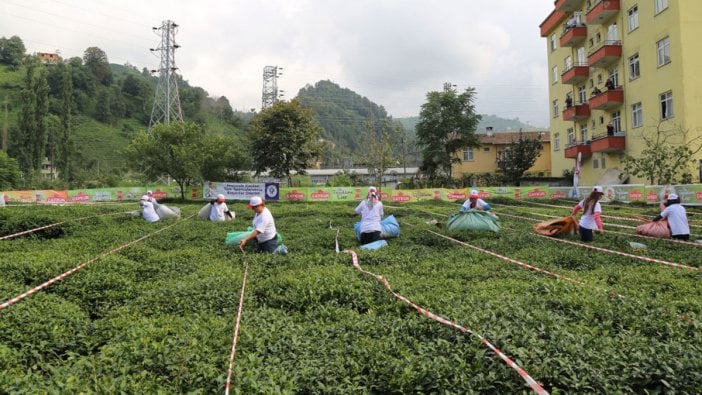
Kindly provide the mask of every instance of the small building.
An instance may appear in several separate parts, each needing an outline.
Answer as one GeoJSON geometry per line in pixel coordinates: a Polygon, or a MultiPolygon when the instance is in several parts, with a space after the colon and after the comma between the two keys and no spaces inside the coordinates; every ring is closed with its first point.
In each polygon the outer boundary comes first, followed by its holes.
{"type": "Polygon", "coordinates": [[[37,58],[43,63],[46,64],[58,64],[61,60],[61,58],[58,53],[47,53],[40,52],[36,53],[37,58]]]}

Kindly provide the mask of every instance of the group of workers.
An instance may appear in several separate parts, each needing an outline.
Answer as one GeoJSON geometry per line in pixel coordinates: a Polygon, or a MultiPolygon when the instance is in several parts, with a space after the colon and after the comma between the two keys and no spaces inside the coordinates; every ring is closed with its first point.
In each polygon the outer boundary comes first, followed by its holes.
{"type": "MultiPolygon", "coordinates": [[[[257,252],[274,252],[278,246],[278,237],[273,216],[262,198],[258,196],[252,196],[247,207],[255,212],[252,224],[253,231],[239,242],[241,249],[250,241],[255,239],[257,243],[257,252]]],[[[361,244],[367,244],[380,240],[381,234],[381,221],[384,215],[383,206],[376,188],[372,186],[368,190],[366,199],[360,202],[354,210],[356,214],[361,216],[360,227],[361,236],[360,240],[361,244]]],[[[602,186],[595,186],[587,198],[583,199],[574,206],[571,212],[571,216],[576,216],[579,211],[584,210],[578,225],[582,242],[593,242],[595,230],[603,236],[604,230],[601,217],[602,209],[599,201],[604,194],[602,186]]],[[[665,202],[660,205],[661,213],[652,220],[656,221],[667,218],[673,239],[689,240],[690,230],[685,209],[680,203],[679,197],[675,194],[669,194],[665,202]]],[[[220,194],[210,202],[212,206],[209,216],[210,221],[223,221],[228,218],[233,219],[235,214],[228,209],[225,200],[225,196],[220,194]]],[[[140,201],[144,219],[149,222],[157,222],[159,218],[155,208],[156,201],[151,190],[147,194],[142,196],[140,201]]],[[[471,190],[469,197],[461,206],[460,211],[465,212],[473,210],[489,211],[492,207],[480,197],[477,190],[471,190]]]]}

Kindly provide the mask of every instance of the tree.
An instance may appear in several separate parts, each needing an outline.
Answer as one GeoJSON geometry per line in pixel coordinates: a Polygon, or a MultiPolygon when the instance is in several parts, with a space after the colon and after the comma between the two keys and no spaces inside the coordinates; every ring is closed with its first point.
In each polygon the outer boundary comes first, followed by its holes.
{"type": "Polygon", "coordinates": [[[281,101],[257,114],[252,121],[251,142],[251,149],[254,171],[258,174],[269,170],[272,177],[286,177],[290,186],[291,184],[290,172],[295,171],[299,174],[305,174],[305,170],[309,167],[314,159],[318,158],[321,153],[321,145],[318,140],[321,128],[314,118],[312,110],[302,108],[296,99],[289,102],[281,101]]]}
{"type": "Polygon", "coordinates": [[[36,129],[32,138],[32,145],[33,161],[36,171],[40,170],[43,161],[45,157],[45,152],[47,136],[47,127],[48,106],[49,100],[48,96],[49,88],[47,80],[47,68],[40,64],[34,87],[36,100],[36,108],[34,113],[36,129]]]}
{"type": "Polygon", "coordinates": [[[18,135],[16,139],[17,152],[15,156],[17,157],[20,167],[25,175],[29,176],[35,167],[33,160],[33,148],[34,144],[33,139],[36,133],[37,126],[36,123],[36,102],[35,81],[34,74],[37,63],[30,58],[26,63],[26,72],[24,80],[24,86],[21,92],[21,98],[22,106],[18,122],[18,135]]]}
{"type": "Polygon", "coordinates": [[[535,138],[527,138],[520,130],[519,138],[516,142],[512,139],[512,144],[501,152],[498,156],[497,161],[497,166],[503,173],[506,179],[518,186],[523,175],[527,170],[533,166],[537,159],[541,154],[543,147],[540,134],[535,138]]]}
{"type": "Polygon", "coordinates": [[[450,180],[452,164],[461,160],[454,155],[455,153],[470,147],[476,148],[480,146],[478,136],[474,133],[481,117],[475,113],[474,100],[475,88],[467,88],[464,93],[458,94],[454,88],[448,87],[442,92],[434,91],[427,93],[427,102],[421,106],[420,119],[416,127],[417,144],[422,151],[422,162],[419,168],[431,178],[435,178],[443,172],[450,180]]]}
{"type": "Polygon", "coordinates": [[[8,156],[4,151],[0,151],[0,190],[9,190],[20,185],[21,171],[17,160],[8,156]]]}
{"type": "Polygon", "coordinates": [[[662,121],[654,128],[643,129],[640,136],[644,142],[645,147],[636,158],[627,154],[624,159],[625,171],[637,177],[645,177],[648,183],[654,185],[666,185],[689,182],[691,181],[690,166],[694,160],[694,156],[702,149],[702,135],[689,140],[687,131],[674,125],[666,129],[662,121]]]}
{"type": "Polygon", "coordinates": [[[57,160],[56,164],[60,177],[67,181],[72,181],[71,157],[72,155],[72,135],[71,131],[72,125],[73,101],[72,65],[63,65],[62,82],[62,88],[61,95],[62,103],[60,115],[60,124],[61,136],[57,144],[57,160]]]}
{"type": "Polygon", "coordinates": [[[106,53],[98,47],[90,47],[85,50],[83,58],[83,62],[85,66],[94,77],[96,81],[104,85],[109,86],[112,81],[112,72],[106,53]]]}
{"type": "Polygon", "coordinates": [[[397,127],[387,117],[377,129],[370,121],[366,121],[366,130],[363,137],[363,144],[364,150],[363,159],[371,174],[375,174],[376,179],[375,184],[382,187],[382,178],[387,168],[391,166],[395,161],[395,156],[393,152],[393,142],[399,134],[397,127]]]}
{"type": "Polygon", "coordinates": [[[0,64],[4,64],[10,66],[15,70],[18,69],[21,64],[26,49],[21,39],[17,36],[13,36],[8,39],[4,37],[0,38],[0,64]]]}
{"type": "Polygon", "coordinates": [[[163,124],[156,124],[149,132],[141,132],[128,146],[126,153],[130,163],[130,167],[143,173],[152,179],[167,175],[174,179],[181,190],[181,198],[184,198],[184,192],[187,186],[205,179],[220,179],[234,174],[236,169],[244,168],[246,164],[246,156],[236,149],[237,145],[232,139],[220,136],[213,136],[206,133],[202,133],[200,128],[196,123],[174,122],[167,125],[163,124]]]}

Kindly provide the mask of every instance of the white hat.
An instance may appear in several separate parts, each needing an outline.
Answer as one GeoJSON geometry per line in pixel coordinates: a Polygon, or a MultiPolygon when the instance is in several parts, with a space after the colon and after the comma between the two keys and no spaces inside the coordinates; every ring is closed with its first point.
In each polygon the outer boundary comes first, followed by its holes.
{"type": "Polygon", "coordinates": [[[140,200],[147,200],[150,198],[146,195],[142,195],[140,200]]]}
{"type": "Polygon", "coordinates": [[[671,201],[671,200],[675,200],[679,199],[678,195],[673,193],[668,195],[668,200],[671,201]]]}
{"type": "Polygon", "coordinates": [[[368,191],[371,192],[375,192],[377,191],[376,187],[372,186],[369,186],[368,191]]]}
{"type": "Polygon", "coordinates": [[[148,190],[147,193],[147,195],[150,195],[154,193],[150,190],[148,190]]]}
{"type": "Polygon", "coordinates": [[[217,196],[217,200],[224,200],[225,198],[226,197],[222,194],[218,194],[217,196]]]}
{"type": "Polygon", "coordinates": [[[593,192],[603,193],[603,188],[600,186],[594,186],[593,188],[593,192]]]}
{"type": "Polygon", "coordinates": [[[248,208],[252,208],[256,206],[261,205],[263,202],[262,198],[258,196],[252,196],[248,205],[248,208]]]}
{"type": "Polygon", "coordinates": [[[477,198],[479,197],[478,192],[477,190],[471,190],[470,192],[470,196],[468,197],[473,198],[477,198]]]}

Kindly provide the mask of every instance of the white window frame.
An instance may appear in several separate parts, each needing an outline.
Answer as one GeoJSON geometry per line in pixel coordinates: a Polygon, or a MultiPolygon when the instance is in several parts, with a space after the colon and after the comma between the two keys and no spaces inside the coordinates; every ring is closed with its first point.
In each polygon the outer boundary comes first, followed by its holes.
{"type": "Polygon", "coordinates": [[[552,106],[553,114],[553,118],[556,118],[560,116],[561,115],[559,111],[558,99],[554,99],[552,103],[553,107],[552,106]]]}
{"type": "Polygon", "coordinates": [[[560,148],[560,133],[555,133],[554,136],[554,141],[553,148],[554,146],[554,151],[558,151],[560,148]]]}
{"type": "Polygon", "coordinates": [[[622,131],[621,118],[621,113],[620,111],[616,111],[612,113],[612,124],[614,128],[614,132],[620,132],[622,131]]]}
{"type": "Polygon", "coordinates": [[[670,40],[668,36],[656,42],[657,54],[657,63],[658,67],[660,67],[670,63],[671,62],[670,49],[670,40]]]}
{"type": "Polygon", "coordinates": [[[644,126],[643,125],[643,117],[642,104],[643,103],[640,102],[636,103],[631,106],[632,110],[632,128],[636,128],[644,126]]]}
{"type": "Polygon", "coordinates": [[[662,12],[668,8],[668,0],[654,0],[654,15],[656,15],[662,12]]]}
{"type": "Polygon", "coordinates": [[[638,51],[637,53],[636,53],[629,57],[629,79],[632,80],[637,79],[639,78],[641,74],[640,69],[640,59],[638,51]]]}
{"type": "Polygon", "coordinates": [[[555,51],[557,48],[556,34],[554,32],[550,37],[550,48],[551,52],[555,51]]]}
{"type": "Polygon", "coordinates": [[[673,96],[672,91],[668,91],[659,95],[660,119],[662,120],[666,120],[674,117],[674,107],[673,96]]]}
{"type": "Polygon", "coordinates": [[[558,73],[558,68],[557,66],[553,66],[552,71],[552,84],[556,84],[558,81],[559,76],[558,73]]]}
{"type": "Polygon", "coordinates": [[[583,122],[585,123],[580,124],[580,135],[581,141],[584,145],[588,140],[587,135],[587,130],[588,130],[587,126],[587,122],[583,122]]]}
{"type": "Polygon", "coordinates": [[[463,161],[474,161],[474,152],[472,147],[467,147],[469,148],[465,148],[463,152],[463,161]]]}
{"type": "Polygon", "coordinates": [[[639,5],[635,5],[629,9],[628,12],[628,31],[631,32],[639,27],[638,6],[639,5]]]}
{"type": "Polygon", "coordinates": [[[567,131],[568,141],[568,145],[576,145],[577,143],[577,142],[574,130],[573,128],[568,128],[567,131]]]}
{"type": "Polygon", "coordinates": [[[584,85],[582,85],[578,87],[578,95],[579,103],[582,104],[586,103],[587,101],[587,93],[586,86],[584,85]]]}

